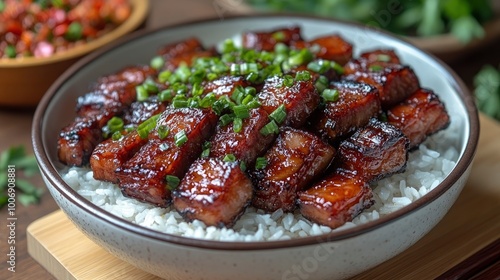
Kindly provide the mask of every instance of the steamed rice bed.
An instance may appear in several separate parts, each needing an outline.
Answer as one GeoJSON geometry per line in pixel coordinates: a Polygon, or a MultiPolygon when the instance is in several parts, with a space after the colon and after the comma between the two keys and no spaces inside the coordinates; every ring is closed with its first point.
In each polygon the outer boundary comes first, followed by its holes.
{"type": "MultiPolygon", "coordinates": [[[[285,213],[281,210],[271,213],[265,213],[250,206],[232,228],[217,228],[213,226],[207,227],[200,221],[186,222],[173,207],[163,208],[135,200],[124,196],[117,185],[93,179],[93,172],[88,168],[79,168],[73,167],[64,171],[63,178],[68,184],[82,196],[103,209],[130,222],[165,233],[187,237],[223,241],[260,241],[283,240],[300,237],[317,235],[332,232],[331,228],[313,223],[304,218],[298,211],[291,213],[285,213]]],[[[455,165],[458,158],[457,146],[458,134],[456,126],[452,120],[450,127],[430,137],[414,151],[410,152],[408,162],[404,173],[397,174],[377,182],[373,187],[375,204],[364,211],[351,222],[333,230],[338,231],[374,220],[402,208],[423,196],[438,185],[451,171],[455,165]]]]}

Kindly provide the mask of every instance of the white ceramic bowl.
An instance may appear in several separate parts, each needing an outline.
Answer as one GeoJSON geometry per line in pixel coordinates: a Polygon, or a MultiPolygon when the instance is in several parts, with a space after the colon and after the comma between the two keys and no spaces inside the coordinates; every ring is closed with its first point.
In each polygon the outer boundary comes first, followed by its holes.
{"type": "Polygon", "coordinates": [[[432,56],[393,36],[348,23],[308,17],[272,16],[253,16],[218,19],[191,23],[147,32],[137,33],[83,59],[67,71],[49,90],[37,108],[32,130],[34,150],[45,181],[53,197],[74,224],[91,239],[114,255],[150,273],[170,279],[307,279],[332,279],[349,277],[375,266],[397,255],[415,243],[438,223],[456,200],[467,179],[477,143],[479,127],[477,112],[471,96],[463,82],[445,65],[432,56]],[[299,24],[307,38],[334,32],[339,33],[354,44],[357,53],[363,50],[378,47],[394,47],[405,62],[413,67],[420,79],[422,86],[433,89],[445,103],[452,118],[452,122],[459,122],[460,138],[458,142],[459,160],[451,174],[438,186],[420,199],[401,209],[377,220],[355,227],[318,236],[282,241],[256,242],[223,242],[191,239],[162,233],[142,227],[116,217],[94,205],[79,195],[64,182],[60,174],[62,167],[56,157],[56,140],[59,132],[74,116],[74,106],[76,98],[84,93],[90,83],[102,75],[116,71],[124,66],[136,63],[146,63],[160,46],[192,36],[198,37],[208,46],[249,29],[258,30],[284,26],[290,24],[299,24]]]}

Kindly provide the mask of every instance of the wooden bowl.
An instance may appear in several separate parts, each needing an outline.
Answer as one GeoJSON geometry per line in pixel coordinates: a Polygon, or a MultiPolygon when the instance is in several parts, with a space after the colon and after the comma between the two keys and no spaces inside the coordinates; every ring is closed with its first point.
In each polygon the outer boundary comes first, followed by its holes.
{"type": "Polygon", "coordinates": [[[79,45],[65,51],[46,58],[27,57],[16,59],[0,59],[0,106],[5,107],[35,107],[52,83],[72,64],[87,54],[137,29],[144,21],[147,15],[149,8],[149,1],[145,0],[130,0],[132,7],[132,12],[126,21],[110,32],[96,39],[85,44],[79,45]]]}

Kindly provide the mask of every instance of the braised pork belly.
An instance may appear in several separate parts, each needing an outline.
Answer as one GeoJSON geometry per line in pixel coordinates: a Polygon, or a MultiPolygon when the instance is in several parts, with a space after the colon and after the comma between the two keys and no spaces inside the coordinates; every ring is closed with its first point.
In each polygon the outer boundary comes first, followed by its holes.
{"type": "Polygon", "coordinates": [[[273,30],[249,31],[242,35],[242,48],[229,38],[217,46],[205,46],[196,37],[172,43],[159,49],[149,66],[133,66],[97,79],[88,92],[77,100],[76,116],[61,132],[57,143],[59,160],[69,166],[90,166],[96,179],[115,183],[126,196],[161,207],[173,206],[187,221],[200,220],[208,226],[232,227],[248,206],[270,213],[276,211],[292,212],[298,209],[303,216],[311,221],[334,228],[351,220],[373,204],[372,188],[378,180],[404,171],[410,149],[415,149],[429,136],[447,127],[451,120],[444,105],[431,90],[421,88],[415,72],[391,49],[373,49],[353,58],[353,46],[338,33],[312,38],[302,36],[300,26],[291,26],[273,30]]]}

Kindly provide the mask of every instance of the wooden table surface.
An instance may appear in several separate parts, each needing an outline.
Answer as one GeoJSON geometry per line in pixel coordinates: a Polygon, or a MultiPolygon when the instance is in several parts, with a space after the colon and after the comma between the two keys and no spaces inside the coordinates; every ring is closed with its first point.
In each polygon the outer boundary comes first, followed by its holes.
{"type": "MultiPolygon", "coordinates": [[[[5,237],[8,233],[6,225],[7,217],[5,209],[0,210],[0,237],[0,279],[54,279],[52,275],[31,258],[27,252],[26,229],[29,224],[37,219],[59,209],[47,190],[41,198],[40,204],[27,207],[17,204],[16,213],[17,220],[16,229],[16,273],[7,271],[6,254],[8,245],[5,237]]],[[[223,20],[223,16],[233,12],[238,12],[239,7],[235,7],[225,10],[221,10],[219,5],[223,0],[208,1],[204,0],[185,0],[181,1],[167,0],[151,0],[151,12],[146,24],[146,29],[200,18],[219,17],[223,20]]],[[[31,153],[31,126],[34,109],[0,108],[0,152],[14,145],[24,145],[31,153]]],[[[496,38],[490,45],[465,56],[457,57],[449,64],[471,88],[473,77],[484,64],[491,64],[496,66],[500,65],[500,38],[496,38]]],[[[41,177],[37,176],[31,180],[40,187],[44,187],[41,177]]],[[[232,1],[236,4],[241,1],[232,1]]]]}

